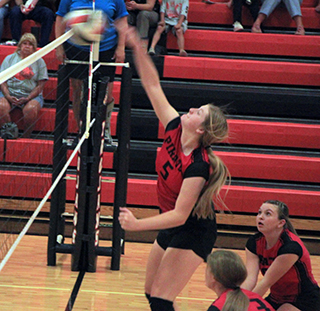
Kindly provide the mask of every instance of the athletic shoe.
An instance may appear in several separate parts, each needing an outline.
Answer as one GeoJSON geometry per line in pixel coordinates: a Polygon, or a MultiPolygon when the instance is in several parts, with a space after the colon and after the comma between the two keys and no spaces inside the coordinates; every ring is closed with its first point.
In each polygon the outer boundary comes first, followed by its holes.
{"type": "Polygon", "coordinates": [[[236,32],[242,31],[244,29],[241,23],[237,21],[233,24],[234,29],[232,29],[236,32]]]}
{"type": "Polygon", "coordinates": [[[155,49],[153,48],[149,48],[148,54],[151,56],[153,56],[157,53],[155,53],[155,49]]]}
{"type": "Polygon", "coordinates": [[[246,4],[249,5],[253,4],[252,3],[252,1],[250,0],[246,0],[246,4]]]}

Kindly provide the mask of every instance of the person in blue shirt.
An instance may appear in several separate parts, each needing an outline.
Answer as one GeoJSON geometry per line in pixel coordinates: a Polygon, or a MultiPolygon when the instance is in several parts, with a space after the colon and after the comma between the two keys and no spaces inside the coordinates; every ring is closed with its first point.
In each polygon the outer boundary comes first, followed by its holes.
{"type": "MultiPolygon", "coordinates": [[[[99,52],[99,61],[104,62],[113,62],[122,63],[125,59],[125,30],[127,26],[127,17],[128,13],[125,4],[123,0],[95,0],[95,10],[101,10],[106,14],[108,22],[108,26],[106,27],[103,40],[100,41],[99,52]],[[120,26],[118,31],[114,26],[115,21],[120,26]]],[[[56,15],[55,34],[57,38],[66,32],[66,25],[64,20],[64,16],[71,11],[79,9],[92,8],[93,2],[90,0],[61,0],[56,15]]],[[[83,66],[79,65],[70,65],[70,74],[73,91],[73,109],[75,118],[79,126],[80,123],[80,107],[82,88],[82,80],[88,77],[88,70],[83,70],[83,66]]],[[[65,58],[73,60],[88,61],[89,57],[90,46],[81,46],[73,44],[70,40],[56,48],[56,56],[61,63],[65,58]]],[[[110,125],[111,114],[114,106],[114,99],[112,95],[115,70],[115,66],[100,66],[99,71],[104,75],[110,77],[108,88],[107,110],[105,132],[105,145],[112,145],[112,141],[110,125]]]]}

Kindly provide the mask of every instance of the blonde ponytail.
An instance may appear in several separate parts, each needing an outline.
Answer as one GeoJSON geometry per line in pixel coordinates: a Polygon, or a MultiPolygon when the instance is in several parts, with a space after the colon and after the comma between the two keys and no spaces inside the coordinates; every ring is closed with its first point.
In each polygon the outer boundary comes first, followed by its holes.
{"type": "Polygon", "coordinates": [[[228,177],[230,177],[230,174],[227,168],[223,162],[219,157],[214,154],[212,150],[207,148],[209,158],[211,167],[213,172],[209,177],[209,179],[202,191],[200,198],[197,203],[193,211],[193,215],[197,215],[198,218],[208,218],[213,219],[215,215],[212,206],[212,200],[214,196],[218,202],[223,206],[225,206],[224,202],[220,196],[220,191],[223,186],[226,182],[228,177]]]}
{"type": "Polygon", "coordinates": [[[230,174],[227,168],[221,159],[214,154],[210,146],[212,144],[224,141],[228,136],[228,126],[226,116],[220,108],[212,104],[209,104],[209,114],[203,124],[204,129],[204,133],[200,141],[201,145],[206,147],[207,150],[212,172],[209,177],[209,179],[202,191],[199,199],[193,211],[193,215],[197,215],[198,218],[208,218],[212,219],[216,216],[212,207],[212,201],[214,197],[222,206],[226,207],[219,194],[222,187],[226,182],[228,177],[230,178],[230,174]]]}

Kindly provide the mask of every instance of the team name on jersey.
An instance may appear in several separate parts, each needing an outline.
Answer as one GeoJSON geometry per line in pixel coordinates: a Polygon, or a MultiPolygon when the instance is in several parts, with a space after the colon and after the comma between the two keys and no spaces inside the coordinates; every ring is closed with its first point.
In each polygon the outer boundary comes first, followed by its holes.
{"type": "Polygon", "coordinates": [[[178,157],[176,148],[172,142],[172,140],[170,136],[168,136],[164,141],[166,144],[166,149],[168,153],[168,154],[173,162],[175,166],[178,170],[180,173],[182,170],[182,166],[181,159],[178,157]]]}

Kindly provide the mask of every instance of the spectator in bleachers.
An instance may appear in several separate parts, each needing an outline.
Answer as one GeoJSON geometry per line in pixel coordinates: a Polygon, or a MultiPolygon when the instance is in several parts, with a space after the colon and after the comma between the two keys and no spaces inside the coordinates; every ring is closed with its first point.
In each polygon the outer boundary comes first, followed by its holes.
{"type": "MultiPolygon", "coordinates": [[[[42,93],[45,84],[48,79],[48,74],[46,65],[43,59],[41,58],[36,61],[6,81],[1,84],[0,101],[0,126],[11,122],[10,112],[14,109],[21,109],[24,117],[24,130],[23,137],[29,137],[33,129],[40,110],[44,103],[42,93]]],[[[25,33],[21,38],[14,53],[7,56],[1,65],[1,72],[18,63],[23,59],[34,53],[37,49],[37,41],[33,34],[29,33],[25,33]]]]}
{"type": "Polygon", "coordinates": [[[188,56],[188,55],[184,48],[184,34],[187,29],[187,15],[189,7],[189,0],[163,0],[161,4],[160,13],[160,20],[156,31],[154,35],[150,46],[149,53],[151,55],[155,55],[155,47],[159,40],[162,33],[165,31],[167,32],[171,30],[177,38],[177,42],[179,50],[179,56],[188,56]]]}
{"type": "Polygon", "coordinates": [[[310,254],[297,234],[289,219],[289,211],[287,205],[280,201],[270,200],[263,203],[259,210],[256,218],[256,222],[258,233],[249,238],[246,245],[246,265],[248,272],[248,276],[245,282],[243,283],[242,288],[255,292],[262,296],[270,289],[270,293],[265,299],[277,310],[298,311],[311,311],[320,310],[320,294],[319,287],[313,276],[311,267],[310,254]],[[258,279],[259,269],[264,277],[257,283],[258,279]]]}
{"type": "Polygon", "coordinates": [[[217,250],[207,256],[207,264],[205,276],[206,286],[214,291],[218,297],[212,304],[207,311],[233,310],[242,311],[260,311],[265,310],[274,311],[273,307],[259,295],[250,291],[240,288],[240,285],[243,283],[247,276],[247,270],[240,256],[236,252],[220,249],[222,250],[217,250]]]}
{"type": "Polygon", "coordinates": [[[318,13],[320,13],[320,0],[319,0],[317,6],[315,7],[315,11],[318,13]]]}
{"type": "Polygon", "coordinates": [[[241,31],[244,29],[242,25],[242,6],[244,5],[248,7],[254,22],[257,19],[259,11],[260,5],[260,1],[258,0],[231,0],[227,2],[227,6],[231,9],[233,5],[233,19],[234,23],[233,24],[233,28],[235,32],[241,31]]]}
{"type": "Polygon", "coordinates": [[[150,27],[154,27],[158,25],[159,17],[160,5],[158,0],[138,0],[136,1],[130,1],[126,2],[126,7],[129,13],[128,20],[128,25],[136,26],[142,40],[143,46],[147,53],[149,42],[149,31],[150,27]]]}
{"type": "Polygon", "coordinates": [[[283,2],[287,9],[290,15],[295,22],[297,27],[295,34],[298,35],[305,35],[305,32],[302,20],[301,7],[302,0],[263,0],[262,5],[260,9],[258,17],[255,21],[252,27],[251,31],[254,33],[262,33],[261,25],[265,19],[269,16],[280,3],[283,2]]]}
{"type": "Polygon", "coordinates": [[[34,3],[35,6],[30,6],[27,8],[24,4],[23,0],[16,0],[16,6],[12,8],[9,14],[10,26],[12,38],[15,42],[19,41],[21,36],[22,26],[23,21],[28,20],[33,20],[41,24],[41,33],[39,43],[39,47],[42,47],[49,43],[51,33],[53,25],[55,19],[55,15],[52,9],[52,4],[51,2],[45,2],[45,0],[35,0],[34,3]],[[47,3],[50,8],[46,6],[47,3]]]}

